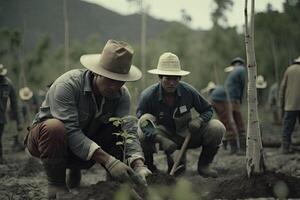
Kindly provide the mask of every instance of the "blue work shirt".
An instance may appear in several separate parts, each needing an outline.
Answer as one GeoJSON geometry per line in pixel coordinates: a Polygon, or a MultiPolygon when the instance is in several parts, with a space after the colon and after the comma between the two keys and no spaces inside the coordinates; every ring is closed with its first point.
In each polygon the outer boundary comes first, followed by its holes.
{"type": "Polygon", "coordinates": [[[211,95],[211,100],[219,102],[225,102],[227,101],[226,92],[224,87],[220,85],[217,85],[219,86],[215,86],[217,87],[212,91],[210,97],[211,95]]]}
{"type": "Polygon", "coordinates": [[[228,77],[226,78],[225,85],[226,90],[227,88],[229,99],[232,101],[239,101],[240,103],[242,102],[243,94],[245,86],[246,76],[246,68],[243,66],[235,66],[233,71],[229,73],[228,77]]]}
{"type": "MultiPolygon", "coordinates": [[[[72,152],[80,158],[87,161],[90,147],[93,142],[90,138],[97,134],[101,134],[99,127],[103,124],[109,124],[109,117],[123,117],[129,115],[130,111],[130,104],[131,98],[128,89],[124,86],[121,88],[119,93],[112,97],[104,97],[96,98],[92,91],[91,79],[92,73],[91,71],[83,69],[75,69],[67,72],[59,77],[52,85],[47,93],[44,101],[41,106],[39,111],[34,119],[33,124],[52,118],[56,118],[64,123],[66,131],[68,145],[72,152]]],[[[133,132],[136,136],[133,140],[133,142],[127,145],[127,150],[126,155],[129,157],[134,154],[142,155],[142,151],[136,133],[136,127],[133,129],[127,131],[133,132]]],[[[117,144],[111,144],[112,146],[117,144]]]]}
{"type": "Polygon", "coordinates": [[[180,81],[176,90],[176,95],[174,103],[171,107],[165,102],[163,89],[160,83],[157,83],[150,86],[143,91],[139,100],[137,109],[136,113],[138,118],[145,113],[149,113],[155,116],[158,124],[164,126],[169,131],[174,133],[176,130],[174,121],[173,116],[174,112],[179,110],[180,116],[192,111],[190,110],[194,108],[205,122],[208,122],[211,118],[213,114],[212,108],[208,101],[203,97],[201,95],[195,88],[188,84],[182,81],[180,81]]]}

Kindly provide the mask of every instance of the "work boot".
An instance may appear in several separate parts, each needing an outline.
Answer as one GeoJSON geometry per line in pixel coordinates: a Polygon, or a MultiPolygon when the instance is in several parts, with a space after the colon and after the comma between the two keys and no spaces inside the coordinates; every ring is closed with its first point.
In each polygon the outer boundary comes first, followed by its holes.
{"type": "Polygon", "coordinates": [[[12,151],[15,152],[19,152],[24,150],[25,148],[25,146],[19,142],[18,135],[14,136],[14,141],[12,145],[12,151]]]}
{"type": "Polygon", "coordinates": [[[239,135],[239,145],[240,145],[238,150],[237,155],[241,155],[242,156],[246,155],[246,138],[245,133],[243,133],[239,135]]]}
{"type": "Polygon", "coordinates": [[[79,169],[70,169],[68,174],[67,175],[66,179],[66,183],[69,189],[72,189],[80,186],[81,176],[81,170],[79,169]]]}
{"type": "Polygon", "coordinates": [[[230,146],[230,150],[229,155],[231,155],[236,154],[238,150],[237,147],[237,143],[236,139],[231,139],[229,140],[228,141],[230,146]]]}
{"type": "Polygon", "coordinates": [[[282,154],[290,154],[291,153],[290,148],[290,142],[285,140],[283,140],[281,146],[283,147],[281,148],[282,154]]]}
{"type": "Polygon", "coordinates": [[[43,165],[47,176],[48,184],[48,199],[58,199],[68,194],[68,189],[67,189],[65,180],[66,176],[66,167],[65,162],[64,160],[56,159],[43,159],[43,165]]]}
{"type": "Polygon", "coordinates": [[[199,175],[203,176],[204,177],[211,177],[215,178],[218,177],[217,171],[211,168],[210,164],[211,164],[213,160],[215,155],[217,154],[219,146],[215,147],[203,146],[202,151],[199,158],[198,163],[198,171],[199,175]]]}
{"type": "Polygon", "coordinates": [[[168,154],[171,154],[178,148],[176,143],[166,137],[160,135],[156,135],[155,138],[156,142],[158,142],[163,150],[168,154]]]}
{"type": "Polygon", "coordinates": [[[223,139],[222,142],[222,146],[224,150],[227,150],[228,142],[228,140],[227,139],[223,139]]]}

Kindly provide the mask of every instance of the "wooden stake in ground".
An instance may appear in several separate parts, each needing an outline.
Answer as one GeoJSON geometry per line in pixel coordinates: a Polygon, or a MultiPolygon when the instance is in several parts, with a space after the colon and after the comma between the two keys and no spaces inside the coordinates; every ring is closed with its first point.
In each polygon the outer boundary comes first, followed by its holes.
{"type": "Polygon", "coordinates": [[[254,8],[255,0],[251,0],[251,17],[250,26],[249,28],[247,8],[248,2],[249,1],[245,0],[245,8],[244,12],[245,16],[245,40],[247,60],[248,78],[248,113],[247,140],[246,161],[246,165],[247,171],[249,178],[253,174],[258,174],[263,173],[265,169],[263,153],[262,141],[259,123],[257,107],[257,100],[256,79],[257,73],[255,56],[254,43],[254,8]]]}

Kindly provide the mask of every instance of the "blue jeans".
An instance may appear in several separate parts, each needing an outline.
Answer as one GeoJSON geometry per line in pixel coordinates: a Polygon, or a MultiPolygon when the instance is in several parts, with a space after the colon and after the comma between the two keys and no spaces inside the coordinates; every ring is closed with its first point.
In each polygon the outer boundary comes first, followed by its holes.
{"type": "Polygon", "coordinates": [[[298,121],[300,124],[300,110],[295,110],[297,111],[285,111],[283,121],[283,128],[282,133],[283,141],[285,141],[290,143],[291,141],[291,137],[295,127],[295,124],[298,117],[298,121]]]}

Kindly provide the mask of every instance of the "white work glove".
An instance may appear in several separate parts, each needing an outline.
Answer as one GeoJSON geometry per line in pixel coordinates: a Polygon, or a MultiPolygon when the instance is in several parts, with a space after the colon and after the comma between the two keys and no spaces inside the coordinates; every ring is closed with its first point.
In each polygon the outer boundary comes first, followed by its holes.
{"type": "Polygon", "coordinates": [[[134,170],[145,182],[146,184],[146,177],[151,174],[153,173],[144,165],[145,166],[138,166],[134,168],[134,170]]]}
{"type": "Polygon", "coordinates": [[[122,182],[129,181],[131,180],[131,176],[135,174],[134,170],[119,160],[112,156],[110,156],[110,157],[105,165],[105,167],[108,171],[112,177],[122,182]]]}
{"type": "Polygon", "coordinates": [[[194,133],[198,131],[203,123],[203,119],[200,117],[198,117],[194,119],[189,122],[188,127],[189,131],[192,133],[194,133]]]}

